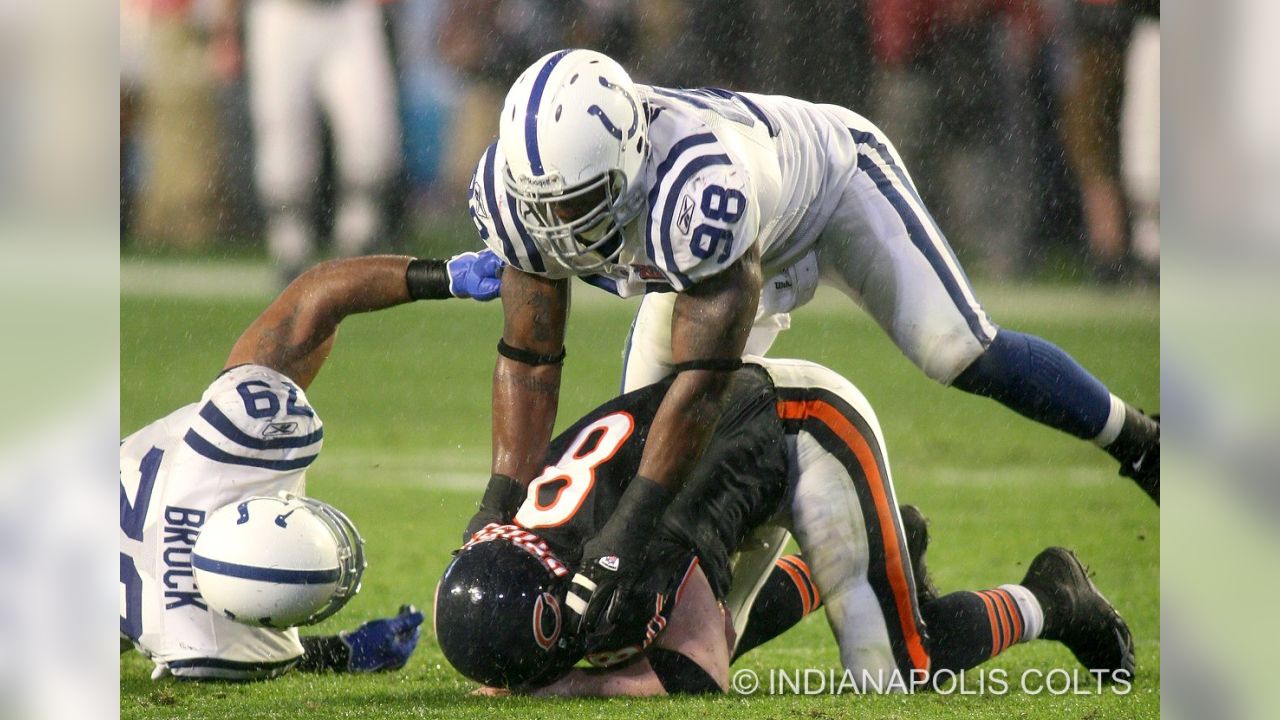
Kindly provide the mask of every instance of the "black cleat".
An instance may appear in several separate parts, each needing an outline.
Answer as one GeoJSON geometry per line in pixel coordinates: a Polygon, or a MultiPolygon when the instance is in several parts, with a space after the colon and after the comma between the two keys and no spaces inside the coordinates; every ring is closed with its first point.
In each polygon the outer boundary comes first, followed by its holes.
{"type": "Polygon", "coordinates": [[[916,591],[917,601],[920,606],[938,599],[939,593],[928,574],[925,557],[929,542],[928,522],[918,508],[912,505],[901,505],[899,509],[907,544],[908,553],[912,568],[916,591]]]}
{"type": "Polygon", "coordinates": [[[1149,416],[1127,405],[1125,425],[1118,440],[1107,449],[1120,463],[1119,475],[1132,479],[1158,506],[1160,502],[1160,414],[1149,416]]]}
{"type": "Polygon", "coordinates": [[[1040,637],[1062,642],[1086,668],[1100,675],[1104,681],[1133,680],[1135,670],[1134,644],[1131,632],[1119,614],[1089,579],[1087,570],[1070,550],[1057,547],[1044,549],[1031,563],[1022,584],[1036,596],[1044,611],[1044,626],[1040,637]]]}

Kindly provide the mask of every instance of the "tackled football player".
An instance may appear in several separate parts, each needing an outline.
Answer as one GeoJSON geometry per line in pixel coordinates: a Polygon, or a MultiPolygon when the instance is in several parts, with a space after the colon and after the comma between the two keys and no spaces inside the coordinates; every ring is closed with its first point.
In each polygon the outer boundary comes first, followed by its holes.
{"type": "Polygon", "coordinates": [[[210,579],[205,589],[259,583],[254,598],[272,597],[272,586],[302,583],[305,603],[319,602],[316,610],[297,624],[309,624],[334,614],[357,592],[364,566],[361,538],[347,517],[328,504],[304,496],[305,472],[321,451],[324,427],[304,394],[330,353],[339,324],[349,315],[380,310],[416,300],[454,297],[487,300],[497,297],[501,262],[490,253],[465,253],[446,261],[394,256],[373,256],[322,263],[299,276],[240,336],[220,372],[197,403],[189,404],[129,435],[120,445],[120,548],[122,652],[130,644],[155,662],[154,679],[170,674],[180,678],[245,680],[273,678],[293,668],[306,670],[371,671],[402,668],[417,644],[423,614],[408,605],[395,617],[367,622],[354,630],[327,637],[300,637],[297,630],[260,613],[231,620],[195,586],[197,572],[210,579]],[[238,562],[203,557],[204,547],[228,528],[250,533],[263,519],[249,508],[263,502],[279,506],[264,523],[269,542],[232,541],[238,562]],[[303,551],[289,542],[293,537],[304,547],[327,545],[338,565],[319,574],[290,570],[303,551]],[[227,527],[213,522],[222,507],[233,513],[227,527]],[[310,598],[325,586],[331,588],[328,597],[310,598]],[[316,534],[298,538],[309,525],[316,534]]]}
{"type": "Polygon", "coordinates": [[[811,299],[818,282],[834,286],[867,311],[914,364],[935,381],[994,399],[1020,414],[1104,447],[1154,500],[1159,494],[1159,424],[1113,394],[1064,351],[1043,339],[996,326],[983,309],[942,233],[927,212],[896,150],[876,126],[850,110],[788,98],[712,89],[675,90],[638,84],[611,58],[588,50],[560,50],[537,60],[513,84],[501,111],[499,140],[482,156],[469,194],[472,217],[484,242],[508,263],[503,292],[505,323],[493,380],[493,475],[481,509],[468,528],[510,519],[540,468],[555,419],[571,278],[575,276],[622,297],[645,295],[627,342],[624,389],[637,388],[677,372],[661,405],[645,455],[615,517],[588,541],[568,607],[576,625],[593,626],[615,590],[637,572],[651,530],[701,454],[721,408],[731,372],[745,352],[763,356],[780,330],[789,325],[789,311],[811,299]]]}
{"type": "Polygon", "coordinates": [[[626,593],[615,597],[596,633],[578,634],[562,612],[575,590],[569,576],[589,560],[588,546],[600,527],[617,521],[676,377],[618,397],[588,414],[551,442],[545,470],[534,480],[512,524],[489,523],[469,539],[447,568],[435,594],[435,628],[441,649],[455,669],[488,687],[554,695],[640,695],[725,691],[731,659],[785,631],[821,605],[825,611],[851,685],[865,692],[914,690],[938,672],[972,668],[1017,643],[1043,638],[1059,640],[1104,681],[1130,682],[1134,669],[1132,637],[1122,618],[1092,584],[1073,553],[1049,547],[1031,562],[1023,581],[977,592],[961,591],[939,597],[923,571],[928,532],[918,510],[898,507],[882,434],[870,404],[852,384],[829,369],[803,361],[752,358],[742,369],[726,374],[727,400],[704,453],[654,529],[649,554],[626,593]],[[794,533],[803,555],[780,557],[787,536],[775,540],[763,564],[731,563],[731,556],[753,530],[767,530],[778,523],[794,533]],[[597,669],[570,669],[583,656],[597,669]]]}

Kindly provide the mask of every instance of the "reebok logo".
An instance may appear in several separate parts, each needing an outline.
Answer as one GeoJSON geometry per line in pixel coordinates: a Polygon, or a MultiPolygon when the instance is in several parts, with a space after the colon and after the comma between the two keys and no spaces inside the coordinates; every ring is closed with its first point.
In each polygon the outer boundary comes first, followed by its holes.
{"type": "Polygon", "coordinates": [[[607,556],[599,559],[598,564],[608,570],[615,572],[619,569],[620,561],[617,556],[607,556]]]}

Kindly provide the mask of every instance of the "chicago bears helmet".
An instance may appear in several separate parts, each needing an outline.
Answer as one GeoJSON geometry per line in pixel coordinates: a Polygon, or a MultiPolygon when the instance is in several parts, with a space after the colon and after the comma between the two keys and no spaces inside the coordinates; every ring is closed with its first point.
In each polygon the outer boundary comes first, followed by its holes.
{"type": "Polygon", "coordinates": [[[449,564],[436,589],[434,619],[436,635],[442,652],[451,665],[469,679],[494,687],[510,688],[551,682],[569,669],[581,654],[573,655],[568,638],[564,636],[561,604],[567,587],[568,569],[539,537],[517,526],[492,523],[474,535],[449,564]]]}
{"type": "Polygon", "coordinates": [[[366,565],[362,539],[351,521],[341,511],[321,501],[286,493],[271,497],[252,497],[220,508],[209,516],[193,548],[192,561],[196,585],[210,609],[240,623],[279,629],[316,623],[338,612],[359,590],[361,578],[366,565]]]}
{"type": "Polygon", "coordinates": [[[505,184],[516,202],[516,212],[539,250],[552,255],[577,272],[593,272],[616,260],[623,248],[623,228],[643,210],[645,196],[638,180],[647,151],[647,114],[632,80],[622,67],[604,54],[576,48],[549,53],[523,72],[509,90],[502,109],[498,142],[506,161],[505,184]]]}

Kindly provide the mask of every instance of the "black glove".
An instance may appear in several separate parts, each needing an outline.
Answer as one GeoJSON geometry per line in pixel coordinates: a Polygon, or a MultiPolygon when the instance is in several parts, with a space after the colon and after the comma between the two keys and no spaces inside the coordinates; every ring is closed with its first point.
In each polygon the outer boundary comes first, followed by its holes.
{"type": "Polygon", "coordinates": [[[629,485],[612,516],[598,534],[585,544],[579,571],[573,576],[566,600],[566,627],[576,636],[586,635],[615,620],[623,598],[640,571],[649,544],[665,510],[674,496],[669,490],[647,478],[638,475],[629,485]]]}
{"type": "Polygon", "coordinates": [[[524,500],[526,493],[526,488],[514,479],[500,474],[493,474],[490,480],[481,501],[477,512],[468,523],[462,541],[465,546],[474,533],[491,523],[506,524],[510,522],[524,500]]]}

